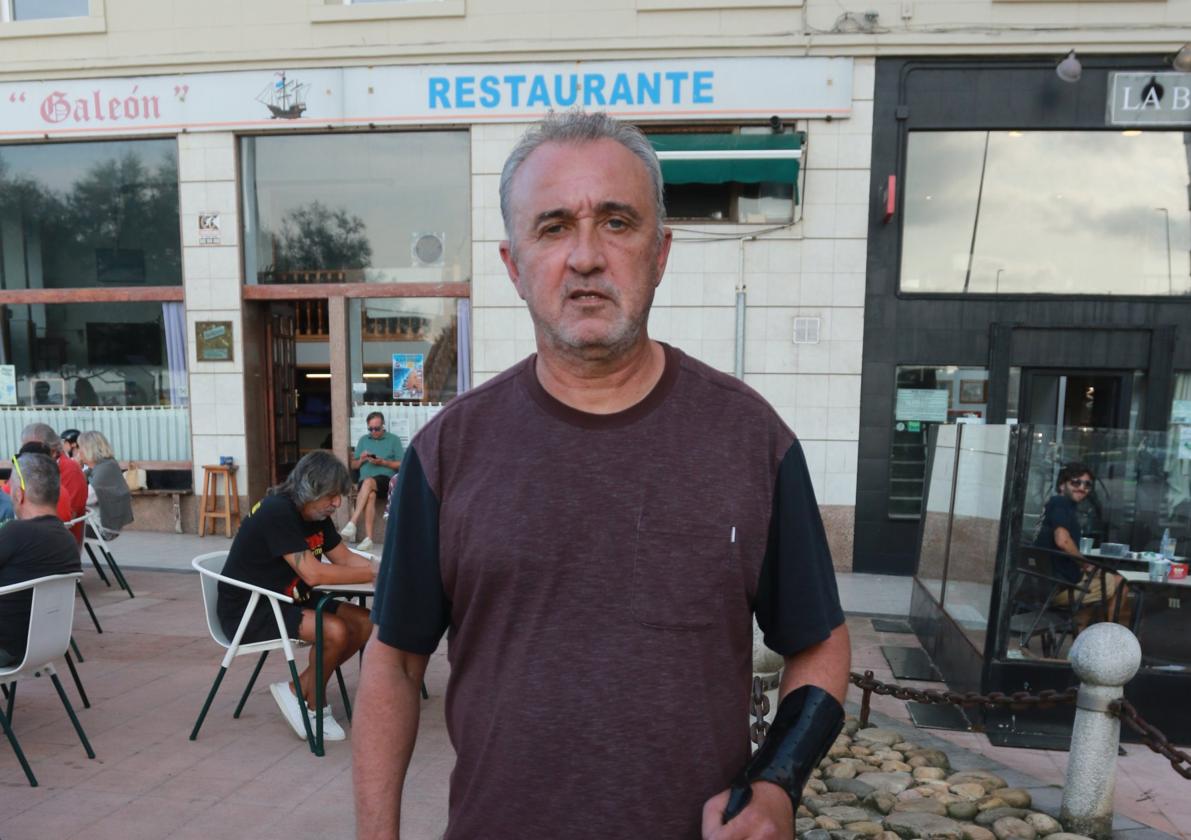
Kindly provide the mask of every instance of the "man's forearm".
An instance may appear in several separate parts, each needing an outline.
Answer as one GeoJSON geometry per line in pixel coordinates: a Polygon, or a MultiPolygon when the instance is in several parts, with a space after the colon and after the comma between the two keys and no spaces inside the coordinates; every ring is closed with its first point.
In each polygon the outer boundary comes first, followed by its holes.
{"type": "Polygon", "coordinates": [[[367,647],[357,694],[357,705],[353,723],[353,782],[356,811],[357,838],[395,838],[399,836],[401,801],[404,780],[415,743],[420,711],[420,689],[425,659],[411,656],[377,641],[375,630],[367,647]]]}
{"type": "Polygon", "coordinates": [[[780,698],[802,685],[815,685],[832,694],[842,705],[845,701],[847,692],[851,658],[850,639],[845,623],[835,628],[827,639],[786,659],[779,692],[780,698]]]}

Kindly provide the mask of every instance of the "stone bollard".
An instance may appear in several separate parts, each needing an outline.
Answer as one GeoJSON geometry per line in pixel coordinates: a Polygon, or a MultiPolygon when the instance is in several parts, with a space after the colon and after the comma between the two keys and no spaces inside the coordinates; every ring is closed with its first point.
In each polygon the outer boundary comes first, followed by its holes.
{"type": "Polygon", "coordinates": [[[1136,637],[1124,626],[1106,622],[1093,625],[1081,633],[1072,645],[1069,658],[1080,685],[1060,814],[1060,819],[1066,831],[1102,840],[1110,839],[1117,753],[1119,748],[1120,719],[1108,711],[1109,704],[1123,696],[1123,686],[1136,674],[1141,662],[1141,649],[1136,637]]]}

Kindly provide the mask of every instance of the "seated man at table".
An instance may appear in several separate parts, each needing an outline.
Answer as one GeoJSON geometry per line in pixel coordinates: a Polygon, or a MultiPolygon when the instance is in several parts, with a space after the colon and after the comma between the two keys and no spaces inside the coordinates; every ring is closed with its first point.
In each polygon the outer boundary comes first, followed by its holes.
{"type": "MultiPolygon", "coordinates": [[[[304,456],[283,483],[275,488],[245,518],[230,548],[223,575],[289,596],[297,603],[279,605],[288,636],[312,643],[315,638],[315,600],[311,590],[319,585],[373,582],[375,575],[374,562],[353,552],[342,542],[330,518],[351,488],[349,471],[331,452],[319,449],[304,456]]],[[[366,609],[334,600],[327,605],[323,621],[323,687],[337,668],[361,650],[370,636],[372,626],[366,609]]],[[[234,637],[252,593],[221,581],[216,611],[228,639],[234,637]]],[[[289,724],[300,738],[306,739],[303,709],[287,680],[271,685],[271,692],[289,724]]],[[[279,638],[277,624],[268,600],[260,599],[241,640],[246,643],[279,638]]],[[[312,646],[309,665],[298,677],[308,710],[315,708],[315,650],[312,646]]],[[[341,741],[346,734],[324,707],[324,738],[341,741]]]]}
{"type": "Polygon", "coordinates": [[[384,416],[381,412],[372,412],[366,416],[367,433],[359,439],[353,452],[351,467],[359,470],[360,479],[355,507],[350,519],[341,532],[342,538],[354,541],[357,535],[357,521],[363,518],[365,536],[356,547],[363,551],[373,548],[372,534],[376,501],[385,504],[391,479],[400,466],[404,451],[400,438],[396,435],[386,432],[384,416]]]}
{"type": "MultiPolygon", "coordinates": [[[[0,587],[51,575],[81,571],[79,550],[74,539],[57,515],[60,480],[58,467],[49,456],[27,453],[15,459],[12,472],[12,500],[17,519],[4,524],[0,532],[0,587]]],[[[17,664],[24,658],[32,598],[30,590],[0,597],[0,667],[17,664]]]]}
{"type": "MultiPolygon", "coordinates": [[[[1083,607],[1097,607],[1107,599],[1115,599],[1121,579],[1114,574],[1099,575],[1097,567],[1086,562],[1079,549],[1079,543],[1082,535],[1077,506],[1088,497],[1094,485],[1094,475],[1088,467],[1073,461],[1062,468],[1056,483],[1056,494],[1047,501],[1034,544],[1038,547],[1063,553],[1055,558],[1054,567],[1057,574],[1073,584],[1078,584],[1086,574],[1090,575],[1089,590],[1083,600],[1083,607]],[[1103,579],[1107,580],[1108,592],[1104,593],[1103,579]]],[[[1062,590],[1053,601],[1057,606],[1069,604],[1071,590],[1062,590]]]]}

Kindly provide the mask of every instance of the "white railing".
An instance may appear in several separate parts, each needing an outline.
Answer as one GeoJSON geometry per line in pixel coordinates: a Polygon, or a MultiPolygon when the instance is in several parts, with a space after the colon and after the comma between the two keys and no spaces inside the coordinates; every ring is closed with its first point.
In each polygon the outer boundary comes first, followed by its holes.
{"type": "Polygon", "coordinates": [[[185,407],[131,406],[107,407],[0,407],[0,458],[6,458],[19,449],[21,430],[32,422],[44,422],[60,432],[71,428],[83,431],[96,430],[104,434],[111,444],[118,461],[191,461],[189,409],[185,407]]]}

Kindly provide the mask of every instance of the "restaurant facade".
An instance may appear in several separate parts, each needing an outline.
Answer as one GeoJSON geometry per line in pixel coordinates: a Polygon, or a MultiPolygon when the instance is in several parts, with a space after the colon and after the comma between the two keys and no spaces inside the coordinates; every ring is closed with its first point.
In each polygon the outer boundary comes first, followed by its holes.
{"type": "MultiPolygon", "coordinates": [[[[1167,185],[1184,136],[1176,124],[1132,126],[1104,121],[1114,72],[1170,73],[1170,57],[1191,34],[1169,25],[1191,2],[1164,3],[1165,27],[1134,25],[1155,11],[1129,2],[1101,4],[1109,24],[1036,34],[1045,4],[878,4],[871,17],[813,1],[648,0],[603,4],[530,3],[516,12],[496,0],[226,4],[202,8],[143,0],[62,0],[48,19],[22,0],[0,0],[0,420],[8,446],[30,418],[108,433],[120,458],[147,468],[150,489],[200,489],[203,465],[234,458],[244,505],[256,499],[306,451],[327,445],[344,457],[372,409],[407,439],[447,401],[533,352],[533,327],[500,262],[499,167],[524,128],[552,108],[602,108],[642,126],[662,154],[675,247],[651,317],[651,334],[756,387],[801,437],[838,568],[902,574],[912,572],[924,484],[921,448],[932,424],[1034,417],[1048,397],[1091,387],[1114,393],[1093,409],[1150,430],[1169,427],[1172,402],[1191,363],[1185,341],[1189,235],[1186,184],[1167,185]],[[1054,75],[1069,42],[1088,45],[1077,84],[1054,75]],[[1085,176],[1060,183],[1055,160],[1085,176]]],[[[138,527],[194,529],[195,499],[184,495],[176,520],[164,496],[138,498],[138,527]]],[[[1182,81],[1163,77],[1164,102],[1174,103],[1182,81]]]]}

